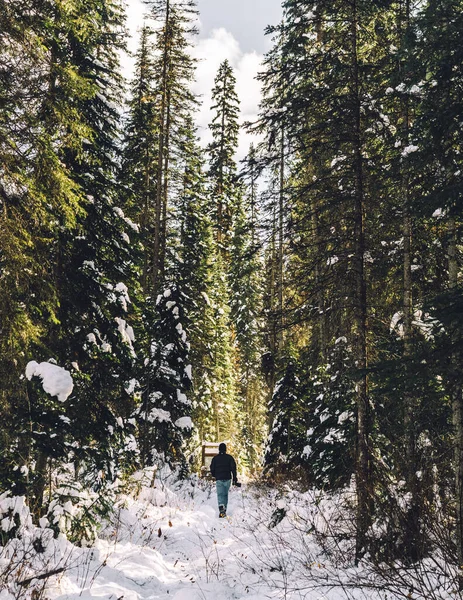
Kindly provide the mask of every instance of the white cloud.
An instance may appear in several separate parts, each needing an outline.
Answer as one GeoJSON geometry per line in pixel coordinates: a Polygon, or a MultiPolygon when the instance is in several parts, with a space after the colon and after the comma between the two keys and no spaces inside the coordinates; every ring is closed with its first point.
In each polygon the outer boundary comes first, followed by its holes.
{"type": "MultiPolygon", "coordinates": [[[[224,26],[211,31],[208,37],[196,40],[192,52],[193,56],[198,59],[195,81],[192,87],[193,91],[200,97],[201,105],[196,118],[202,143],[206,145],[210,140],[208,125],[211,119],[211,92],[219,65],[227,58],[233,68],[237,82],[236,89],[240,102],[240,122],[253,121],[257,115],[258,105],[260,98],[260,85],[255,78],[259,70],[263,56],[255,52],[243,52],[237,39],[224,26]]],[[[123,74],[129,81],[132,77],[134,65],[133,55],[137,50],[139,42],[139,34],[147,9],[142,0],[127,0],[127,27],[129,35],[127,42],[128,49],[132,56],[125,54],[121,56],[121,65],[123,74]]],[[[256,137],[240,131],[237,159],[241,160],[248,152],[250,143],[255,142],[256,137]]]]}
{"type": "Polygon", "coordinates": [[[144,17],[147,11],[147,7],[142,0],[126,0],[126,14],[127,18],[126,23],[126,27],[128,31],[127,46],[129,54],[125,53],[122,53],[120,58],[122,73],[129,81],[132,77],[135,61],[133,56],[137,50],[140,36],[139,34],[144,22],[144,17]]]}
{"type": "MultiPolygon", "coordinates": [[[[256,78],[257,74],[262,68],[261,64],[263,56],[253,52],[244,54],[236,68],[237,86],[237,92],[241,102],[241,122],[254,121],[257,117],[258,111],[258,107],[261,97],[261,84],[256,78]]],[[[247,154],[251,143],[256,144],[257,140],[255,136],[242,131],[239,139],[238,158],[241,159],[247,154]]]]}

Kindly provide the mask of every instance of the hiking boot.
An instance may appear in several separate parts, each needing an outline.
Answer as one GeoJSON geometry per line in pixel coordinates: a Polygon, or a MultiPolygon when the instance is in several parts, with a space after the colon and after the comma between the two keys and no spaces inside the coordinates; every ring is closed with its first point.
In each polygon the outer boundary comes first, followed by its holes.
{"type": "Polygon", "coordinates": [[[219,508],[219,518],[225,518],[226,516],[226,509],[224,505],[220,505],[219,508]]]}

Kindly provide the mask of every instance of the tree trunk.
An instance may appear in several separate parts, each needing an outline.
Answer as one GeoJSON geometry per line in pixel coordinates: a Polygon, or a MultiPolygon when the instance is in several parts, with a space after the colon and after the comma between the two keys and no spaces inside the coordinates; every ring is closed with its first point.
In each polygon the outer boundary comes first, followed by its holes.
{"type": "MultiPolygon", "coordinates": [[[[269,348],[271,357],[267,366],[266,377],[269,392],[268,401],[268,407],[272,406],[273,393],[276,382],[276,375],[275,368],[278,350],[277,328],[276,307],[275,299],[276,297],[276,269],[277,265],[276,246],[277,224],[277,215],[276,204],[273,205],[272,226],[272,232],[270,248],[270,255],[269,260],[270,266],[268,296],[269,298],[268,338],[269,348]]],[[[271,429],[274,415],[271,409],[268,413],[268,425],[271,429]]]]}
{"type": "MultiPolygon", "coordinates": [[[[142,287],[145,297],[149,294],[148,286],[149,278],[150,249],[149,240],[149,230],[151,201],[151,160],[150,143],[146,142],[146,146],[144,154],[144,173],[143,196],[143,204],[140,221],[140,226],[144,244],[143,268],[142,275],[142,287]]],[[[148,51],[147,46],[147,30],[144,26],[142,33],[141,44],[141,51],[142,61],[140,69],[140,82],[146,80],[146,64],[148,51]]],[[[142,102],[141,95],[138,99],[139,109],[142,102]]]]}
{"type": "Polygon", "coordinates": [[[324,293],[322,284],[320,271],[321,249],[321,241],[319,232],[318,213],[317,215],[318,207],[316,200],[313,199],[311,209],[311,233],[315,256],[314,263],[314,280],[317,300],[318,312],[318,339],[314,336],[315,341],[314,350],[323,360],[326,358],[326,349],[327,345],[326,338],[326,325],[325,304],[324,293]]]}
{"type": "Polygon", "coordinates": [[[456,535],[456,546],[458,561],[458,583],[459,591],[463,591],[463,494],[463,402],[461,385],[457,383],[452,395],[452,411],[454,431],[455,490],[456,535]]]}
{"type": "Polygon", "coordinates": [[[410,496],[406,525],[407,553],[410,560],[415,561],[421,557],[419,529],[420,530],[419,482],[416,473],[418,469],[417,462],[415,421],[416,411],[416,400],[413,393],[408,389],[412,375],[408,368],[413,352],[412,339],[413,304],[412,293],[411,262],[412,234],[412,228],[408,195],[408,182],[406,177],[403,188],[403,229],[404,248],[403,263],[403,332],[405,373],[404,412],[405,448],[405,478],[407,486],[407,491],[410,496]]]}
{"type": "MultiPolygon", "coordinates": [[[[456,520],[456,546],[459,569],[458,572],[458,583],[459,591],[463,591],[463,474],[463,394],[460,379],[456,376],[452,396],[452,412],[454,431],[455,508],[456,520]]],[[[454,217],[450,217],[447,224],[448,246],[448,257],[449,289],[454,290],[457,285],[458,264],[457,261],[457,246],[456,223],[454,217]]],[[[454,355],[453,362],[456,365],[460,365],[461,361],[458,355],[454,355]]]]}
{"type": "Polygon", "coordinates": [[[154,294],[158,293],[161,287],[160,276],[160,268],[162,248],[162,222],[163,208],[164,186],[164,179],[167,175],[164,171],[164,163],[166,148],[166,119],[168,92],[168,60],[170,47],[169,40],[170,0],[167,0],[164,25],[165,29],[165,34],[162,63],[160,116],[159,123],[159,139],[157,157],[156,190],[155,201],[155,215],[153,249],[152,286],[154,294]]]}
{"type": "MultiPolygon", "coordinates": [[[[415,561],[419,559],[421,555],[419,530],[420,524],[419,482],[416,473],[418,469],[417,462],[415,421],[416,413],[416,399],[409,387],[410,381],[413,376],[409,371],[409,365],[413,354],[412,333],[413,309],[412,276],[412,219],[410,210],[409,187],[409,181],[408,172],[403,172],[401,186],[402,194],[402,206],[403,264],[403,280],[402,299],[403,321],[403,355],[405,367],[405,386],[403,402],[404,410],[405,452],[405,464],[404,475],[410,500],[405,522],[407,545],[406,552],[410,560],[415,561]]],[[[410,0],[406,0],[400,5],[398,20],[398,32],[401,45],[404,45],[404,40],[409,27],[410,11],[410,0]]],[[[402,125],[401,137],[402,147],[407,147],[409,143],[410,111],[408,98],[405,97],[401,102],[400,114],[402,125]]],[[[408,69],[404,61],[400,61],[398,67],[400,77],[405,76],[408,69]]]]}
{"type": "Polygon", "coordinates": [[[145,163],[144,186],[144,203],[141,221],[141,227],[144,243],[144,257],[142,279],[142,288],[145,296],[148,296],[148,281],[149,259],[149,245],[148,241],[149,229],[149,215],[150,195],[149,191],[150,185],[150,159],[149,146],[147,143],[145,163]]]}
{"type": "Polygon", "coordinates": [[[367,303],[364,267],[365,244],[364,223],[364,200],[361,119],[361,108],[359,70],[357,50],[358,25],[357,18],[357,1],[355,0],[352,6],[352,23],[351,27],[352,45],[352,63],[353,81],[352,95],[354,110],[354,129],[355,189],[354,222],[354,270],[355,276],[354,325],[356,348],[356,359],[359,372],[359,378],[356,383],[357,395],[357,447],[356,470],[357,510],[356,524],[357,528],[356,551],[356,561],[358,562],[366,550],[366,534],[371,522],[371,504],[372,500],[371,485],[369,438],[370,430],[370,416],[366,370],[367,366],[367,303]]]}
{"type": "Polygon", "coordinates": [[[166,117],[165,134],[164,157],[164,170],[163,168],[164,177],[162,199],[162,208],[161,223],[160,242],[159,265],[159,275],[160,283],[164,282],[165,274],[166,251],[167,245],[167,230],[168,208],[169,171],[169,162],[171,118],[171,93],[169,89],[167,95],[166,117]]]}
{"type": "Polygon", "coordinates": [[[46,454],[42,452],[40,452],[37,457],[35,469],[35,478],[33,486],[33,503],[32,510],[37,520],[43,515],[43,501],[44,493],[47,482],[47,466],[48,458],[46,454]]]}
{"type": "Polygon", "coordinates": [[[225,218],[226,208],[224,205],[224,166],[223,161],[224,153],[225,131],[226,96],[225,91],[227,83],[227,78],[225,73],[223,84],[221,114],[221,126],[220,149],[220,155],[221,159],[219,165],[219,173],[217,193],[217,243],[224,259],[226,258],[226,251],[224,246],[226,237],[225,218]]]}
{"type": "Polygon", "coordinates": [[[279,186],[279,210],[278,215],[279,219],[278,226],[278,281],[277,285],[278,293],[278,347],[280,354],[284,344],[284,233],[284,204],[285,182],[285,132],[282,126],[280,145],[279,186]]]}

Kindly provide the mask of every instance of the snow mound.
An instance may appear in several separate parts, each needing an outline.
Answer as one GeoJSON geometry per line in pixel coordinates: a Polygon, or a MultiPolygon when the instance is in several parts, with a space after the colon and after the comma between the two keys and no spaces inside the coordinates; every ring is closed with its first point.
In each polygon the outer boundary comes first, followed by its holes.
{"type": "Polygon", "coordinates": [[[178,428],[191,429],[193,428],[193,424],[191,418],[187,416],[185,416],[180,418],[175,421],[175,424],[178,428]]]}
{"type": "Polygon", "coordinates": [[[54,364],[46,362],[38,363],[35,361],[31,361],[27,364],[25,373],[28,380],[35,376],[42,378],[42,386],[45,392],[52,396],[56,396],[60,402],[64,402],[72,392],[73,388],[73,381],[69,372],[65,369],[54,364]]]}

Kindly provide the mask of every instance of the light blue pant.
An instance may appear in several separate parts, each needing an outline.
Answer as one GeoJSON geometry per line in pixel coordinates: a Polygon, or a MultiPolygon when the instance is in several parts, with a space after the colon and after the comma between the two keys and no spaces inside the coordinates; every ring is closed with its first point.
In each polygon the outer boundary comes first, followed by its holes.
{"type": "Polygon", "coordinates": [[[231,484],[231,479],[227,480],[216,480],[216,486],[218,503],[219,507],[223,505],[226,510],[228,503],[228,495],[231,484]]]}

